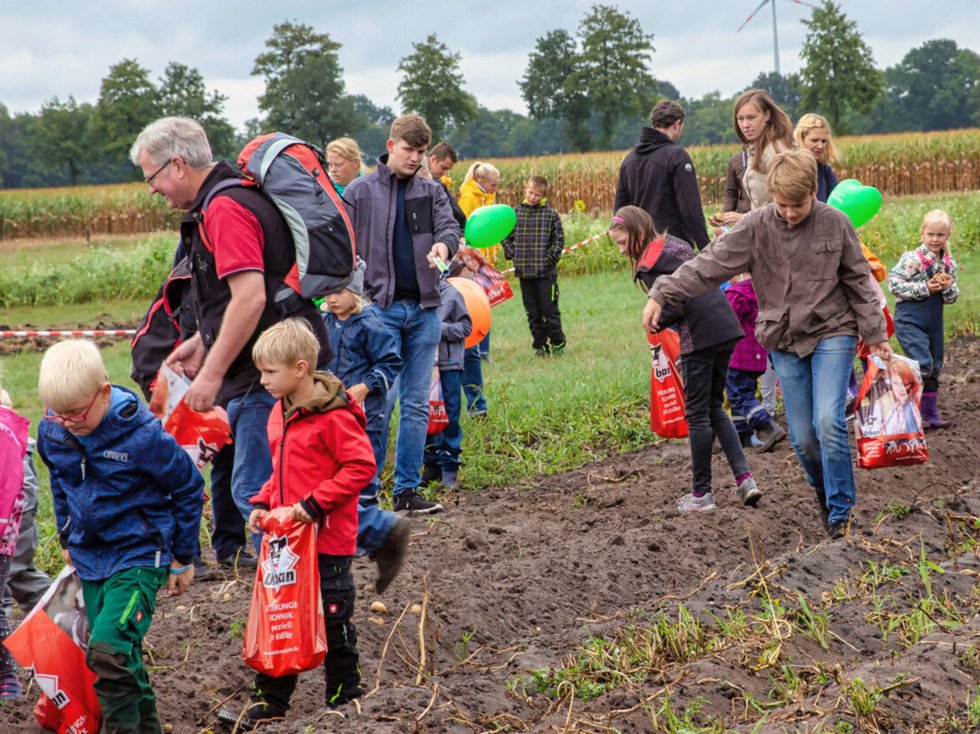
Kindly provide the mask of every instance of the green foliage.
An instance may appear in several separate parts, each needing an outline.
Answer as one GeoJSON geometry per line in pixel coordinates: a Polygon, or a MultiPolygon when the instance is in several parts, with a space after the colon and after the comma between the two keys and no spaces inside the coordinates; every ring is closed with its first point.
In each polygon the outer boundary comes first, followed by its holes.
{"type": "Polygon", "coordinates": [[[123,254],[110,246],[98,246],[79,255],[70,263],[51,265],[37,259],[29,264],[4,267],[0,272],[0,307],[77,304],[93,301],[152,297],[171,268],[173,257],[174,241],[172,236],[153,238],[123,254]]]}
{"type": "Polygon", "coordinates": [[[824,0],[820,6],[813,9],[811,18],[802,20],[808,31],[800,53],[804,66],[800,73],[803,83],[802,110],[825,113],[836,135],[850,132],[841,124],[850,111],[865,113],[871,110],[883,86],[882,73],[875,68],[871,50],[857,30],[855,22],[847,20],[846,15],[830,0],[824,0]]]}
{"type": "Polygon", "coordinates": [[[476,116],[477,104],[473,95],[463,90],[463,76],[459,69],[460,53],[454,53],[432,33],[422,43],[413,43],[413,53],[399,61],[398,70],[404,74],[398,86],[397,96],[402,103],[404,111],[422,115],[431,127],[434,141],[442,140],[449,124],[462,125],[476,116]]]}
{"type": "Polygon", "coordinates": [[[921,46],[909,51],[897,65],[885,70],[885,93],[873,116],[876,130],[886,131],[955,129],[980,125],[980,54],[971,49],[960,49],[954,40],[935,39],[924,42],[921,46]]]}
{"type": "Polygon", "coordinates": [[[638,20],[612,6],[598,5],[592,6],[579,26],[578,32],[581,48],[580,68],[574,82],[584,88],[593,110],[600,116],[598,143],[602,149],[610,148],[617,121],[634,113],[641,114],[650,100],[641,94],[652,82],[646,66],[654,50],[652,46],[653,35],[644,32],[638,20]]]}
{"type": "Polygon", "coordinates": [[[327,34],[316,33],[312,26],[286,21],[273,27],[273,35],[264,42],[267,50],[256,57],[252,75],[265,77],[265,91],[259,98],[259,108],[266,114],[264,129],[283,131],[321,146],[330,140],[364,128],[367,120],[357,114],[346,93],[338,52],[342,46],[327,34]]]}
{"type": "Polygon", "coordinates": [[[572,150],[579,151],[588,150],[591,146],[590,136],[586,126],[590,113],[590,104],[585,91],[579,82],[581,73],[581,61],[575,39],[565,30],[557,29],[536,40],[535,48],[529,55],[528,65],[523,78],[519,82],[522,96],[533,119],[559,118],[566,122],[565,136],[572,150]]]}
{"type": "Polygon", "coordinates": [[[94,117],[94,107],[89,103],[78,104],[72,96],[63,104],[56,97],[42,105],[41,111],[32,128],[34,142],[38,156],[46,165],[66,171],[70,185],[77,185],[81,173],[94,158],[91,134],[91,128],[94,117]]]}
{"type": "Polygon", "coordinates": [[[160,110],[157,90],[150,79],[149,71],[134,59],[125,59],[110,67],[109,74],[102,80],[95,118],[95,136],[101,143],[104,153],[110,160],[124,162],[128,159],[130,147],[141,130],[160,115],[160,110]]]}
{"type": "Polygon", "coordinates": [[[227,97],[217,91],[208,92],[202,75],[198,70],[176,62],[170,62],[165,68],[158,91],[160,111],[163,116],[183,116],[195,119],[204,127],[215,158],[225,158],[234,160],[240,147],[234,128],[222,115],[227,97]]]}

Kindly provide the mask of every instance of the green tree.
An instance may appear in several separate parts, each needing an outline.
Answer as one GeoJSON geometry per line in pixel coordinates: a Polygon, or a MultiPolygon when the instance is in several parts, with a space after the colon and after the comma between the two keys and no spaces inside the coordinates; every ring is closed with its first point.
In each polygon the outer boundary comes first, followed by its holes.
{"type": "Polygon", "coordinates": [[[93,160],[93,148],[90,137],[91,127],[94,116],[94,107],[86,102],[80,105],[70,96],[66,102],[62,102],[56,97],[42,105],[40,114],[34,121],[32,128],[33,142],[37,155],[44,164],[63,171],[67,174],[69,185],[76,185],[82,173],[93,160]]]}
{"type": "Polygon", "coordinates": [[[599,114],[599,145],[610,149],[618,120],[647,112],[651,97],[641,91],[652,89],[653,82],[647,67],[653,49],[652,45],[653,35],[645,33],[639,21],[611,6],[593,5],[579,26],[578,33],[581,45],[581,58],[576,81],[586,91],[593,110],[599,114]]]}
{"type": "Polygon", "coordinates": [[[738,139],[734,131],[733,110],[734,99],[730,97],[722,97],[717,90],[697,99],[685,100],[684,104],[686,113],[682,142],[686,145],[728,143],[737,143],[738,139]]]}
{"type": "Polygon", "coordinates": [[[522,96],[533,119],[541,121],[551,118],[556,118],[565,121],[565,137],[573,151],[583,151],[591,148],[591,138],[586,124],[590,116],[590,104],[586,91],[580,84],[582,61],[574,38],[565,30],[557,29],[536,40],[535,48],[529,55],[528,65],[523,78],[519,82],[522,96]]]}
{"type": "Polygon", "coordinates": [[[881,109],[875,112],[880,118],[882,131],[956,129],[980,124],[980,55],[969,49],[959,49],[955,41],[947,39],[933,39],[908,52],[899,64],[885,70],[885,94],[881,109]]]}
{"type": "Polygon", "coordinates": [[[802,21],[808,30],[800,55],[805,64],[801,72],[803,88],[800,111],[822,113],[826,115],[835,133],[840,134],[848,132],[845,121],[851,113],[867,113],[872,109],[883,87],[883,74],[875,68],[871,50],[857,30],[856,23],[847,19],[846,15],[830,0],[823,0],[822,4],[813,10],[810,18],[802,21]]]}
{"type": "Polygon", "coordinates": [[[389,133],[391,124],[396,117],[391,108],[386,106],[378,107],[366,96],[361,93],[350,98],[356,112],[364,117],[368,124],[354,135],[362,152],[362,156],[369,165],[373,164],[374,158],[385,152],[385,146],[389,133]]]}
{"type": "Polygon", "coordinates": [[[765,72],[760,74],[747,89],[761,89],[766,91],[793,120],[797,119],[797,114],[802,97],[801,80],[798,74],[783,75],[776,72],[765,72]]]}
{"type": "Polygon", "coordinates": [[[157,90],[150,79],[149,72],[134,59],[126,59],[110,67],[109,73],[101,82],[100,95],[96,107],[94,139],[99,140],[106,159],[116,162],[127,161],[129,151],[134,139],[145,126],[160,116],[160,110],[157,90]]]}
{"type": "Polygon", "coordinates": [[[311,26],[286,21],[273,27],[273,34],[265,43],[267,50],[256,57],[252,75],[265,77],[265,91],[258,99],[259,107],[266,115],[263,127],[285,132],[321,146],[331,139],[352,133],[364,127],[366,122],[354,109],[345,91],[342,68],[337,53],[341,46],[326,34],[317,34],[311,26]]]}
{"type": "Polygon", "coordinates": [[[476,116],[477,108],[475,97],[463,90],[463,76],[459,69],[460,54],[451,52],[447,46],[438,40],[436,34],[430,34],[423,43],[413,43],[413,53],[401,59],[397,68],[403,75],[396,94],[406,112],[417,113],[425,118],[432,130],[434,140],[441,140],[448,126],[460,126],[476,116]]]}
{"type": "Polygon", "coordinates": [[[183,116],[195,119],[204,126],[215,157],[231,157],[236,155],[240,146],[234,128],[222,114],[227,97],[217,91],[208,92],[202,75],[198,70],[176,62],[169,62],[160,81],[158,92],[159,107],[161,115],[170,116],[183,116]]]}

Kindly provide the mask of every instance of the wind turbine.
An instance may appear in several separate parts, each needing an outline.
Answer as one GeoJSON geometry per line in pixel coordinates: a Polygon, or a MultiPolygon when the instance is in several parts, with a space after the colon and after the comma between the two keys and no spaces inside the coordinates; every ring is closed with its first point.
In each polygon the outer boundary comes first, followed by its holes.
{"type": "MultiPolygon", "coordinates": [[[[781,74],[779,58],[779,53],[777,29],[776,16],[776,4],[775,0],[763,0],[741,25],[736,32],[740,32],[767,3],[771,3],[772,9],[773,41],[775,72],[781,74]]],[[[790,2],[794,2],[795,4],[808,6],[812,8],[817,6],[803,0],[787,0],[790,2]]]]}

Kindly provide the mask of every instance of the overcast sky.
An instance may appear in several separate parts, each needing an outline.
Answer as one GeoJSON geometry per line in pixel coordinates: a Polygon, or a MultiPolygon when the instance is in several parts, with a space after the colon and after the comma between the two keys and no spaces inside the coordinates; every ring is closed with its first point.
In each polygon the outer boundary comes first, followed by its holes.
{"type": "MultiPolygon", "coordinates": [[[[236,127],[258,114],[256,98],[263,90],[263,79],[249,75],[255,58],[261,52],[274,24],[287,19],[308,24],[342,44],[340,56],[349,93],[360,93],[397,111],[398,62],[432,31],[460,57],[467,88],[487,108],[526,111],[517,86],[537,38],[558,27],[574,32],[592,3],[587,0],[408,1],[404,0],[204,0],[151,3],[143,0],[4,0],[0,6],[0,60],[0,101],[12,112],[37,112],[44,101],[74,95],[77,100],[96,102],[100,83],[111,65],[125,58],[136,58],[157,82],[169,60],[200,69],[208,86],[227,95],[226,114],[236,127]]],[[[685,97],[699,97],[716,89],[726,96],[746,87],[759,73],[773,70],[772,10],[768,3],[739,34],[735,31],[761,0],[603,0],[638,19],[647,33],[654,33],[651,71],[656,78],[673,83],[685,97]]],[[[980,53],[980,0],[837,0],[869,44],[879,69],[897,63],[909,50],[930,39],[949,38],[980,53]]],[[[810,8],[790,0],[775,0],[782,73],[799,70],[799,52],[810,8]]]]}

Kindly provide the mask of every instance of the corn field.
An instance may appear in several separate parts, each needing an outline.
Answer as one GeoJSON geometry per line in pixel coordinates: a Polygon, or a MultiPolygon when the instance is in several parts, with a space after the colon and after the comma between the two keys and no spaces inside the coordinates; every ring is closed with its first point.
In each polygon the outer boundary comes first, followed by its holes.
{"type": "Polygon", "coordinates": [[[0,240],[21,239],[44,239],[144,233],[177,228],[181,214],[167,208],[165,200],[158,196],[149,196],[146,185],[133,183],[112,185],[0,191],[0,240]]]}
{"type": "MultiPolygon", "coordinates": [[[[162,197],[149,195],[143,183],[51,189],[0,191],[0,240],[27,238],[40,239],[143,233],[176,228],[181,214],[168,209],[162,197]]],[[[954,131],[837,138],[842,157],[833,165],[839,179],[854,178],[880,189],[886,196],[979,190],[980,186],[980,129],[954,131]]],[[[547,176],[551,185],[548,201],[563,213],[577,208],[589,213],[612,211],[618,169],[626,151],[616,151],[492,160],[502,173],[499,203],[519,204],[527,178],[534,174],[547,176]]],[[[688,147],[696,168],[703,202],[708,210],[721,204],[728,161],[739,149],[738,144],[688,147]]],[[[467,165],[460,164],[452,171],[455,189],[461,184],[467,165]]]]}

